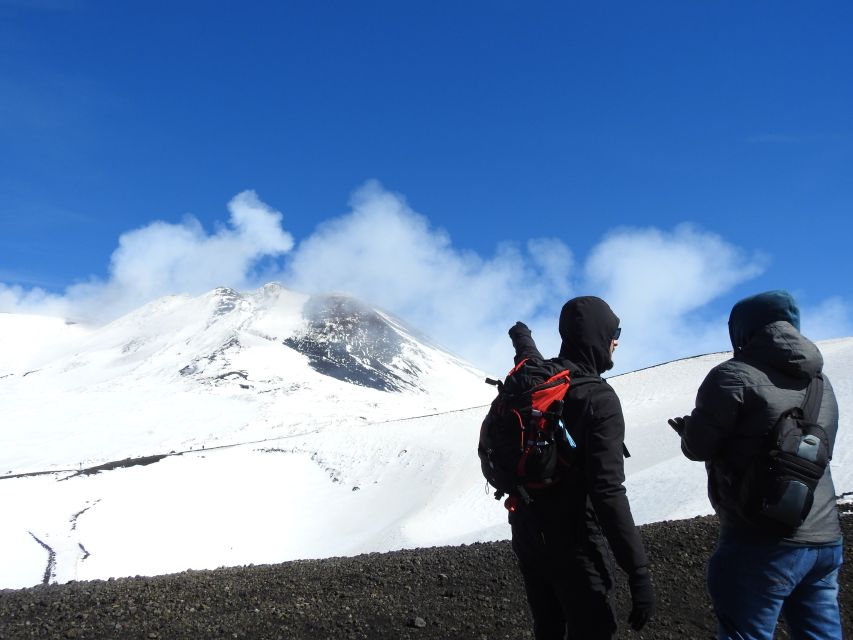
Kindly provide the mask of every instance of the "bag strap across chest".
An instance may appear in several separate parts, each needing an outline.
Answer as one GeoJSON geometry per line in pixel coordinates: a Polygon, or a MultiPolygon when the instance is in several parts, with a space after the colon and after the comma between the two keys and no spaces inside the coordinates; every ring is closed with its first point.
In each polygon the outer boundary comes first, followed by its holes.
{"type": "Polygon", "coordinates": [[[824,382],[822,374],[817,374],[810,382],[802,406],[803,416],[810,422],[817,423],[821,407],[824,388],[824,382]]]}

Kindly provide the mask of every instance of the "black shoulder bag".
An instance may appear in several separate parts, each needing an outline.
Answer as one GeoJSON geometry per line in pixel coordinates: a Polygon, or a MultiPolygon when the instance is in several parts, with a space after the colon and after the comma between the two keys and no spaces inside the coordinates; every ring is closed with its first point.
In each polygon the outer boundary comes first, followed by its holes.
{"type": "Polygon", "coordinates": [[[767,435],[763,451],[749,464],[740,489],[740,502],[744,517],[764,530],[781,535],[789,535],[804,522],[812,507],[815,490],[830,460],[828,435],[817,422],[823,395],[824,381],[819,373],[810,383],[802,406],[789,409],[782,414],[767,435]]]}

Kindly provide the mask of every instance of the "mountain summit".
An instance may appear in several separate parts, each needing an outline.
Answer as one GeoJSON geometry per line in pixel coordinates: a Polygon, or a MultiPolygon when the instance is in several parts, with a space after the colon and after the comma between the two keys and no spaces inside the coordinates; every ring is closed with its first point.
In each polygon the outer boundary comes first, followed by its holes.
{"type": "Polygon", "coordinates": [[[183,449],[214,439],[225,442],[266,437],[271,429],[282,434],[333,423],[380,420],[427,413],[489,401],[490,394],[478,370],[431,344],[391,316],[353,298],[340,295],[308,296],[272,283],[249,293],[221,287],[197,297],[173,296],[158,299],[100,328],[67,325],[50,319],[0,314],[0,350],[16,348],[16,358],[0,358],[0,395],[18,427],[0,462],[1,471],[24,472],[183,449]]]}
{"type": "Polygon", "coordinates": [[[309,363],[315,371],[345,381],[385,391],[400,391],[404,389],[419,389],[418,380],[425,354],[410,332],[406,331],[400,323],[352,298],[341,296],[317,296],[309,299],[302,310],[307,326],[295,335],[285,339],[284,343],[308,357],[309,363]]]}

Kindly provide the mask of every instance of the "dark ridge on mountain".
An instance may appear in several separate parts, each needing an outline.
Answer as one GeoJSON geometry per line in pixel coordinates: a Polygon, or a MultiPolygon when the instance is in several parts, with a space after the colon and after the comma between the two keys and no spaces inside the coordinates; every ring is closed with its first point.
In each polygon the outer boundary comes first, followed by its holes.
{"type": "MultiPolygon", "coordinates": [[[[181,573],[150,578],[132,578],[42,586],[20,590],[0,590],[0,640],[32,638],[81,639],[250,638],[399,640],[404,639],[480,640],[532,638],[522,583],[508,541],[305,561],[181,573]]],[[[693,640],[714,638],[715,621],[705,587],[705,565],[718,537],[718,522],[713,516],[658,523],[639,527],[651,561],[658,601],[658,614],[640,634],[630,631],[624,624],[631,602],[622,572],[616,571],[615,605],[621,625],[620,640],[693,640]]],[[[844,636],[853,634],[853,569],[845,563],[839,578],[844,636]]],[[[841,520],[847,559],[853,543],[853,515],[846,505],[841,520]]],[[[782,624],[775,638],[789,638],[782,624]]]]}
{"type": "Polygon", "coordinates": [[[718,352],[711,352],[697,355],[678,358],[664,362],[648,366],[611,376],[606,376],[606,379],[611,380],[621,377],[626,376],[653,369],[661,368],[674,363],[682,362],[704,358],[711,356],[720,356],[733,353],[730,351],[720,351],[718,352]]]}
{"type": "Polygon", "coordinates": [[[407,358],[403,348],[407,342],[414,346],[380,314],[355,299],[343,296],[314,296],[305,304],[304,313],[307,323],[306,330],[284,340],[285,344],[307,356],[311,367],[319,373],[344,381],[384,391],[398,391],[415,388],[420,369],[412,358],[407,358]]]}

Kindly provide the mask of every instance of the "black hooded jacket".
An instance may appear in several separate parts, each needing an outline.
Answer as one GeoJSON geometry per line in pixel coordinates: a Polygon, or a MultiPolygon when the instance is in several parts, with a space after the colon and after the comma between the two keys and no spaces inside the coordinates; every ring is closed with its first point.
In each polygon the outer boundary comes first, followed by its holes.
{"type": "MultiPolygon", "coordinates": [[[[563,419],[578,447],[578,465],[575,475],[560,483],[533,502],[535,517],[555,528],[565,530],[568,536],[576,536],[579,530],[586,535],[599,535],[599,527],[604,534],[619,566],[629,574],[648,565],[648,560],[631,512],[624,485],[624,447],[625,425],[620,402],[614,390],[600,375],[612,367],[610,344],[620,320],[605,302],[597,297],[588,296],[571,299],[562,309],[559,327],[563,343],[557,361],[570,370],[572,382],[564,404],[563,419]]],[[[531,338],[532,351],[525,355],[538,355],[531,338]]]]}

